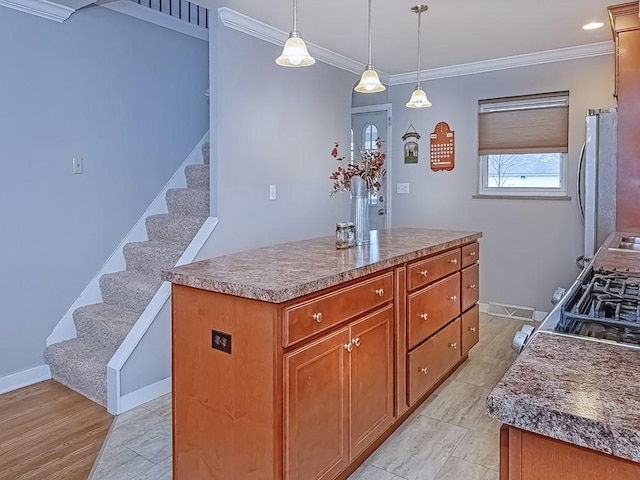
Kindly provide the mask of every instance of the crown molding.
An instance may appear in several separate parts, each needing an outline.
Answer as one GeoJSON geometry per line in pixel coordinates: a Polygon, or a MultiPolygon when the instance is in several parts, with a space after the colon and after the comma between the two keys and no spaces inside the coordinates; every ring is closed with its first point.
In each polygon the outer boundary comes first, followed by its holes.
{"type": "Polygon", "coordinates": [[[0,0],[0,6],[2,6],[22,12],[58,22],[63,22],[71,16],[75,11],[75,9],[54,3],[47,0],[0,0]]]}
{"type": "MultiPolygon", "coordinates": [[[[289,37],[289,33],[264,23],[226,7],[218,8],[218,14],[223,26],[227,27],[254,37],[275,45],[282,46],[289,37]]],[[[361,63],[311,42],[305,41],[310,54],[317,60],[349,72],[359,75],[365,70],[365,64],[361,63]]],[[[383,83],[388,84],[390,80],[390,75],[378,70],[379,77],[383,83]]]]}
{"type": "MultiPolygon", "coordinates": [[[[422,70],[420,77],[422,81],[426,81],[468,75],[476,74],[537,65],[615,54],[614,42],[608,41],[583,45],[518,55],[462,64],[422,70]]],[[[417,78],[415,72],[391,75],[389,85],[397,85],[415,83],[417,78]]]]}

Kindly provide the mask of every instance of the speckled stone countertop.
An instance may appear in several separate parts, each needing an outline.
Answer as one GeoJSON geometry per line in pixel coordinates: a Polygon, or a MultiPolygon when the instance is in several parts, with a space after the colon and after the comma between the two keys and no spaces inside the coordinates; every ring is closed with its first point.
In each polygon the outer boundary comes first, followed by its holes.
{"type": "Polygon", "coordinates": [[[594,260],[593,265],[595,269],[604,268],[610,270],[627,271],[635,273],[640,273],[640,251],[635,251],[613,250],[609,247],[616,247],[623,236],[640,236],[640,233],[613,232],[607,239],[599,250],[594,260]]]}
{"type": "Polygon", "coordinates": [[[634,461],[640,463],[640,350],[581,338],[575,338],[542,332],[537,334],[487,398],[487,404],[490,415],[500,422],[522,429],[634,461]]]}
{"type": "Polygon", "coordinates": [[[173,283],[206,290],[276,303],[280,303],[425,256],[472,242],[481,237],[481,233],[456,231],[417,229],[394,229],[383,231],[372,231],[370,245],[340,250],[335,249],[335,236],[324,237],[268,247],[214,258],[175,268],[163,274],[163,278],[173,283]]]}

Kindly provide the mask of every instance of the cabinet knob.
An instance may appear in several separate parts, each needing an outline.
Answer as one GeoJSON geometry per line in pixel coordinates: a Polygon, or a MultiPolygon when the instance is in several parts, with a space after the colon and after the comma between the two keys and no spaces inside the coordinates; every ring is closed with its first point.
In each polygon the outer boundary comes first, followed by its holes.
{"type": "Polygon", "coordinates": [[[321,323],[322,321],[322,313],[319,312],[314,314],[313,313],[312,317],[317,323],[321,323]]]}
{"type": "Polygon", "coordinates": [[[468,330],[472,332],[476,332],[476,327],[469,327],[468,330]]]}
{"type": "Polygon", "coordinates": [[[380,289],[375,290],[376,295],[377,295],[381,297],[384,295],[384,289],[380,288],[380,289]]]}
{"type": "Polygon", "coordinates": [[[419,315],[421,319],[426,320],[427,320],[429,316],[427,313],[423,313],[419,315]]]}
{"type": "Polygon", "coordinates": [[[450,259],[449,262],[449,263],[454,264],[454,265],[458,263],[458,262],[457,258],[452,258],[454,259],[450,259]]]}
{"type": "Polygon", "coordinates": [[[473,251],[469,253],[469,256],[474,257],[478,254],[474,251],[473,251]]]}
{"type": "Polygon", "coordinates": [[[353,345],[350,341],[350,343],[344,344],[344,349],[348,352],[350,353],[353,349],[353,345]]]}
{"type": "Polygon", "coordinates": [[[450,296],[449,299],[454,302],[457,301],[458,298],[455,294],[454,296],[450,296]]]}
{"type": "Polygon", "coordinates": [[[361,343],[360,339],[361,338],[357,337],[353,339],[352,338],[352,343],[356,346],[354,347],[359,347],[361,343]]]}
{"type": "Polygon", "coordinates": [[[450,347],[454,349],[457,349],[457,343],[450,343],[450,347]]]}
{"type": "Polygon", "coordinates": [[[468,288],[472,290],[476,290],[477,286],[476,284],[471,284],[467,286],[469,287],[468,288]]]}
{"type": "Polygon", "coordinates": [[[427,277],[428,275],[428,270],[424,269],[426,270],[421,271],[420,274],[421,275],[424,277],[427,277]]]}
{"type": "Polygon", "coordinates": [[[420,372],[426,375],[427,375],[429,370],[427,369],[429,368],[425,367],[420,369],[420,372]]]}

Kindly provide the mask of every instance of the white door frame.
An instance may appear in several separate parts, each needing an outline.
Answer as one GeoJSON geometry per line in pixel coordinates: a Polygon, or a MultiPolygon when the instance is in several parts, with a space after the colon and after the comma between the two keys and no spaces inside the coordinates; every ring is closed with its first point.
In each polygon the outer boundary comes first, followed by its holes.
{"type": "Polygon", "coordinates": [[[383,111],[387,113],[387,134],[388,138],[384,140],[387,146],[386,169],[386,198],[385,202],[387,211],[385,217],[385,228],[387,229],[391,228],[392,222],[392,182],[392,140],[393,136],[392,127],[392,103],[385,103],[387,104],[382,104],[354,107],[352,107],[351,113],[355,114],[377,112],[383,111]]]}

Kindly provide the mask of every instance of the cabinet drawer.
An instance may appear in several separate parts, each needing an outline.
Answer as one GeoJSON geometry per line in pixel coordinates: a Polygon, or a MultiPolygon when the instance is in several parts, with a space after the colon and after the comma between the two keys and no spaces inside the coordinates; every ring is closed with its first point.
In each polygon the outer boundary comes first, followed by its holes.
{"type": "Polygon", "coordinates": [[[393,273],[388,273],[312,299],[302,303],[297,303],[285,308],[284,313],[284,320],[283,339],[285,347],[311,336],[366,311],[390,301],[393,299],[393,273]]]}
{"type": "Polygon", "coordinates": [[[436,384],[439,379],[461,358],[460,345],[460,319],[458,318],[437,334],[408,354],[409,405],[411,406],[436,384]]]}
{"type": "Polygon", "coordinates": [[[461,351],[462,355],[466,355],[472,347],[478,343],[479,339],[479,306],[477,305],[470,310],[462,315],[461,320],[462,324],[461,341],[461,351]]]}
{"type": "Polygon", "coordinates": [[[462,259],[461,262],[461,269],[471,265],[479,260],[479,246],[478,242],[476,242],[471,244],[463,246],[461,250],[462,259]]]}
{"type": "Polygon", "coordinates": [[[408,332],[409,348],[412,348],[460,314],[460,273],[455,274],[408,296],[408,332]]]}
{"type": "Polygon", "coordinates": [[[408,289],[413,290],[428,284],[451,274],[460,269],[460,249],[456,249],[409,265],[408,272],[408,289]]]}
{"type": "Polygon", "coordinates": [[[477,264],[467,268],[462,271],[461,294],[461,306],[463,312],[478,302],[479,298],[479,265],[477,264]]]}

